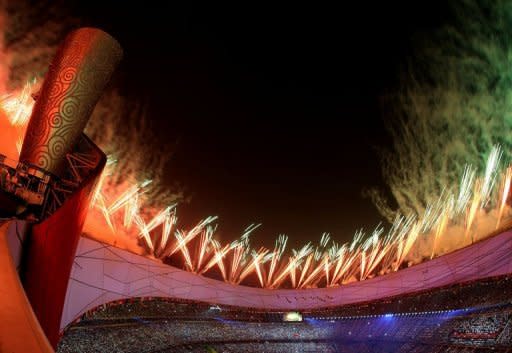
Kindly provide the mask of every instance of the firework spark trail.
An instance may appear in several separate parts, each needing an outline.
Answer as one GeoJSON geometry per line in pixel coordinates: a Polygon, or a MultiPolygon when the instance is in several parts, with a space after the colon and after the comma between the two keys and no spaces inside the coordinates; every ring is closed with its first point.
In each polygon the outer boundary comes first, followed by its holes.
{"type": "Polygon", "coordinates": [[[332,278],[330,282],[328,281],[329,286],[334,286],[343,274],[344,273],[340,273],[342,266],[345,262],[345,255],[347,254],[348,246],[345,244],[340,247],[338,244],[334,243],[330,250],[330,257],[335,264],[334,269],[332,274],[332,278]]]}
{"type": "MultiPolygon", "coordinates": [[[[512,8],[508,1],[492,1],[467,0],[446,3],[451,19],[430,29],[414,43],[414,49],[397,90],[389,94],[388,107],[392,113],[387,120],[392,138],[392,146],[382,164],[384,177],[401,213],[407,215],[411,211],[420,217],[426,205],[434,200],[441,186],[451,187],[457,185],[467,164],[473,165],[479,176],[485,169],[485,160],[480,157],[487,155],[496,142],[503,146],[503,159],[508,162],[512,160],[510,105],[510,69],[512,62],[512,21],[512,8]]],[[[387,215],[386,211],[396,211],[384,204],[381,213],[387,215]]],[[[466,214],[465,208],[460,215],[466,214]]]]}
{"type": "Polygon", "coordinates": [[[325,272],[326,286],[331,286],[331,268],[333,271],[332,276],[334,277],[340,269],[341,263],[338,267],[338,260],[345,255],[344,254],[346,247],[345,243],[342,247],[337,243],[333,241],[331,247],[328,249],[327,254],[330,263],[329,270],[325,272]]]}
{"type": "Polygon", "coordinates": [[[324,255],[322,260],[314,269],[303,282],[302,284],[299,283],[297,287],[298,288],[316,287],[317,283],[322,279],[322,275],[329,271],[329,270],[332,265],[328,256],[329,255],[324,255]]]}
{"type": "Polygon", "coordinates": [[[205,219],[201,221],[195,226],[190,230],[186,232],[186,236],[184,236],[181,240],[177,242],[171,247],[169,251],[164,253],[163,256],[172,256],[176,252],[180,250],[184,247],[193,239],[199,234],[200,234],[203,228],[215,221],[219,217],[215,216],[210,216],[205,219]]]}
{"type": "MultiPolygon", "coordinates": [[[[389,230],[384,238],[382,242],[382,245],[384,249],[381,259],[377,260],[382,264],[381,271],[377,274],[381,274],[390,269],[391,265],[393,262],[395,257],[396,249],[399,243],[399,239],[397,237],[400,233],[395,230],[389,230]]],[[[405,219],[402,217],[398,217],[396,218],[400,218],[405,219]]]]}
{"type": "Polygon", "coordinates": [[[307,258],[305,262],[301,271],[300,277],[298,282],[298,286],[300,286],[302,285],[311,266],[313,262],[314,256],[314,254],[310,254],[307,258]]]}
{"type": "Polygon", "coordinates": [[[422,222],[422,233],[426,233],[430,231],[439,221],[443,214],[444,209],[446,200],[446,195],[444,187],[441,194],[434,203],[428,205],[424,214],[421,220],[422,222]]]}
{"type": "Polygon", "coordinates": [[[488,158],[484,177],[483,182],[481,187],[481,191],[480,200],[482,208],[486,207],[490,199],[491,192],[493,190],[500,161],[503,153],[501,147],[498,145],[494,145],[488,158]]]}
{"type": "Polygon", "coordinates": [[[458,215],[464,213],[471,198],[472,191],[472,187],[475,179],[476,171],[471,165],[467,165],[464,169],[463,175],[459,187],[459,193],[456,201],[455,208],[455,213],[458,215]]]}
{"type": "Polygon", "coordinates": [[[300,271],[300,276],[296,287],[303,287],[314,278],[311,277],[311,271],[317,273],[319,262],[322,256],[326,253],[328,245],[330,241],[330,233],[323,233],[318,246],[315,249],[313,253],[309,254],[305,262],[300,271]]]}
{"type": "MultiPolygon", "coordinates": [[[[190,271],[195,273],[195,269],[193,263],[188,247],[184,246],[180,246],[179,249],[183,256],[185,261],[185,265],[188,269],[190,271]]],[[[186,235],[180,230],[175,231],[175,237],[179,245],[180,244],[185,244],[185,239],[186,235]]]]}
{"type": "MultiPolygon", "coordinates": [[[[416,220],[416,216],[411,214],[406,219],[405,217],[403,221],[404,223],[403,224],[397,233],[397,238],[401,239],[405,237],[410,231],[413,225],[416,220]]],[[[423,228],[424,224],[423,220],[421,223],[421,227],[423,228]]]]}
{"type": "Polygon", "coordinates": [[[319,243],[319,246],[316,247],[314,253],[315,260],[317,260],[318,262],[319,259],[324,253],[330,241],[330,234],[328,233],[323,233],[321,237],[321,239],[319,243]]]}
{"type": "Polygon", "coordinates": [[[338,285],[351,277],[351,274],[356,270],[354,265],[356,260],[360,255],[360,248],[361,242],[364,236],[364,232],[362,230],[358,230],[355,234],[353,239],[350,245],[344,244],[338,251],[335,268],[332,279],[330,284],[331,286],[338,285]]]}
{"type": "Polygon", "coordinates": [[[314,288],[318,287],[318,283],[321,281],[325,281],[326,285],[329,283],[330,275],[330,271],[333,265],[331,258],[328,253],[324,253],[323,257],[320,262],[318,262],[315,268],[304,281],[299,288],[314,288]]]}
{"type": "MultiPolygon", "coordinates": [[[[134,220],[140,230],[138,236],[144,239],[148,245],[153,255],[155,250],[154,242],[151,236],[151,232],[157,227],[162,226],[162,230],[164,234],[162,234],[161,240],[162,240],[169,235],[164,233],[169,230],[170,225],[167,225],[171,218],[171,212],[175,207],[175,205],[166,208],[162,210],[147,223],[143,219],[138,213],[135,213],[134,220]]],[[[129,203],[130,202],[125,202],[125,208],[129,203]]],[[[165,244],[162,245],[165,247],[165,244]]]]}
{"type": "Polygon", "coordinates": [[[232,245],[228,244],[223,247],[222,248],[220,244],[217,240],[212,240],[212,243],[214,252],[213,256],[207,264],[199,273],[203,274],[215,266],[217,266],[221,272],[223,278],[227,283],[227,275],[224,263],[224,258],[227,253],[231,250],[231,246],[232,245]]]}
{"type": "Polygon", "coordinates": [[[437,227],[435,231],[435,235],[433,241],[432,250],[430,258],[431,259],[435,256],[436,247],[439,237],[443,234],[447,224],[448,216],[446,214],[441,217],[441,221],[439,222],[437,227]]]}
{"type": "Polygon", "coordinates": [[[166,216],[163,225],[162,234],[159,247],[161,252],[165,251],[166,248],[172,231],[177,222],[176,209],[176,205],[172,206],[171,210],[166,216]]]}
{"type": "Polygon", "coordinates": [[[508,167],[506,170],[505,175],[502,179],[503,179],[502,186],[502,192],[500,193],[501,197],[499,209],[498,219],[496,224],[496,228],[494,229],[498,229],[500,225],[504,210],[508,197],[510,190],[511,183],[512,179],[512,167],[508,167]]]}
{"type": "MultiPolygon", "coordinates": [[[[142,225],[142,229],[140,231],[139,235],[142,235],[142,233],[145,233],[149,235],[153,230],[159,226],[163,225],[167,222],[168,222],[171,217],[171,212],[175,207],[177,205],[172,205],[174,206],[169,206],[160,212],[150,220],[147,224],[143,221],[139,223],[139,228],[141,224],[142,225]]],[[[164,242],[163,246],[167,245],[164,242]]],[[[163,229],[166,227],[162,227],[163,229]]]]}
{"type": "Polygon", "coordinates": [[[397,258],[393,270],[396,271],[398,270],[411,249],[420,233],[420,229],[421,227],[419,223],[415,222],[412,226],[410,231],[407,234],[407,235],[400,239],[397,251],[397,258]]]}
{"type": "Polygon", "coordinates": [[[123,226],[126,228],[130,228],[137,213],[138,213],[140,205],[140,198],[138,193],[137,193],[128,201],[125,207],[123,221],[123,226]]]}
{"type": "MultiPolygon", "coordinates": [[[[272,251],[261,247],[257,252],[249,247],[249,236],[259,225],[249,225],[239,239],[223,246],[213,237],[217,226],[211,225],[218,217],[208,217],[189,230],[177,229],[176,204],[158,210],[145,208],[144,203],[147,190],[151,181],[135,182],[124,181],[121,187],[111,188],[112,178],[117,164],[110,157],[93,193],[91,205],[103,219],[113,234],[124,236],[134,235],[142,238],[149,255],[162,259],[169,257],[178,252],[182,253],[185,269],[202,275],[217,266],[226,282],[240,284],[252,274],[256,275],[260,285],[265,288],[277,288],[287,281],[295,288],[305,288],[316,287],[322,281],[328,286],[338,286],[356,278],[362,280],[387,271],[397,271],[411,254],[412,249],[420,244],[418,238],[421,233],[432,240],[430,258],[434,257],[439,246],[446,238],[447,228],[464,220],[465,230],[458,235],[466,242],[470,233],[472,241],[481,227],[473,227],[478,217],[489,213],[493,206],[497,215],[496,228],[498,228],[504,215],[512,180],[512,166],[500,173],[500,163],[503,153],[501,147],[494,145],[488,157],[483,178],[477,178],[476,169],[466,164],[457,190],[445,186],[436,201],[427,205],[423,214],[397,215],[386,236],[379,225],[367,239],[362,229],[356,232],[351,243],[340,246],[332,241],[328,233],[324,233],[316,247],[309,243],[299,250],[292,250],[292,255],[283,258],[288,238],[283,235],[279,236],[272,251]],[[191,241],[200,235],[196,251],[191,252],[191,241]],[[496,187],[497,178],[501,178],[500,187],[496,187]]],[[[7,114],[8,123],[19,132],[12,136],[14,144],[20,145],[20,133],[24,132],[33,104],[30,94],[31,87],[27,86],[19,95],[4,96],[0,101],[2,108],[7,114]]]]}
{"type": "Polygon", "coordinates": [[[232,250],[232,259],[230,262],[228,281],[231,283],[236,283],[238,276],[240,272],[240,265],[245,263],[246,258],[247,254],[250,250],[250,248],[246,246],[241,242],[237,242],[230,245],[230,250],[232,250]]]}
{"type": "Polygon", "coordinates": [[[1,111],[5,114],[0,114],[0,123],[3,135],[0,144],[0,148],[3,149],[2,154],[6,155],[9,159],[17,160],[20,154],[27,125],[34,105],[34,101],[30,95],[35,85],[35,81],[26,83],[21,91],[3,95],[0,99],[0,103],[1,111]]]}
{"type": "Polygon", "coordinates": [[[241,268],[239,266],[245,264],[247,255],[250,253],[249,240],[250,234],[262,224],[250,224],[244,231],[242,235],[239,240],[232,243],[233,254],[233,258],[231,262],[230,271],[228,278],[231,283],[235,283],[239,282],[237,278],[240,274],[241,268]]]}
{"type": "Polygon", "coordinates": [[[205,260],[206,255],[211,242],[213,238],[213,235],[216,230],[216,226],[209,225],[202,231],[199,243],[198,259],[196,267],[196,272],[197,272],[202,268],[203,264],[203,260],[205,260]]]}
{"type": "Polygon", "coordinates": [[[275,242],[275,246],[273,251],[269,269],[267,277],[265,283],[265,288],[270,288],[273,281],[273,277],[277,269],[277,267],[286,248],[288,237],[283,234],[278,236],[275,242]]]}
{"type": "Polygon", "coordinates": [[[104,170],[100,176],[97,184],[91,198],[91,202],[90,206],[92,207],[95,206],[98,201],[99,198],[104,198],[103,194],[103,190],[104,184],[109,175],[110,177],[113,164],[115,164],[116,161],[111,158],[107,158],[106,164],[104,170]]]}
{"type": "Polygon", "coordinates": [[[114,201],[110,205],[107,210],[111,215],[122,208],[126,206],[127,203],[137,195],[139,195],[141,190],[151,182],[149,180],[139,184],[135,184],[130,187],[124,192],[114,201]]]}
{"type": "MultiPolygon", "coordinates": [[[[36,82],[27,82],[19,94],[7,94],[0,98],[0,103],[3,109],[8,115],[9,122],[13,125],[21,128],[20,133],[24,133],[25,128],[27,125],[34,105],[34,101],[31,95],[36,82]]],[[[19,135],[18,138],[23,139],[23,135],[19,135]]]]}
{"type": "Polygon", "coordinates": [[[337,282],[340,283],[345,283],[351,279],[355,274],[357,271],[357,264],[356,260],[358,259],[361,254],[361,249],[357,247],[356,251],[354,251],[350,254],[351,256],[347,262],[344,269],[343,277],[341,278],[341,282],[337,282]]]}
{"type": "MultiPolygon", "coordinates": [[[[371,256],[371,260],[367,266],[366,272],[364,276],[365,279],[369,277],[374,272],[378,265],[382,263],[384,258],[386,258],[388,254],[391,250],[393,248],[393,244],[386,244],[383,242],[379,242],[377,246],[374,246],[373,251],[371,256]]],[[[387,264],[384,264],[383,267],[387,267],[387,264]]]]}
{"type": "MultiPolygon", "coordinates": [[[[133,206],[133,199],[138,197],[145,186],[150,183],[147,181],[140,184],[135,184],[130,187],[122,193],[108,206],[107,205],[106,197],[104,195],[101,191],[94,195],[93,200],[98,203],[101,210],[112,232],[116,231],[112,217],[114,213],[128,205],[133,206]]],[[[138,209],[137,212],[130,213],[132,218],[128,219],[126,217],[126,212],[124,221],[131,224],[131,221],[135,219],[133,218],[138,215],[138,209]]],[[[142,219],[140,217],[136,221],[139,226],[144,224],[142,219]]],[[[102,187],[104,184],[104,179],[100,177],[100,183],[102,187]]]]}
{"type": "MultiPolygon", "coordinates": [[[[371,243],[372,239],[371,237],[368,239],[359,245],[358,243],[357,251],[355,251],[360,259],[359,264],[359,269],[361,273],[361,278],[363,273],[366,266],[366,256],[367,244],[371,243]]],[[[360,241],[362,241],[364,237],[364,232],[360,229],[359,235],[360,241]]]]}
{"type": "Polygon", "coordinates": [[[378,242],[378,237],[375,237],[375,234],[374,234],[368,238],[362,245],[360,248],[360,280],[364,280],[364,273],[366,272],[367,254],[368,249],[373,245],[375,248],[375,243],[378,242]]]}
{"type": "Polygon", "coordinates": [[[437,227],[435,231],[435,235],[433,241],[432,252],[430,258],[431,259],[434,257],[438,240],[445,231],[448,224],[448,222],[452,213],[454,203],[453,198],[450,198],[447,203],[444,211],[439,222],[438,221],[437,227]]]}
{"type": "Polygon", "coordinates": [[[105,201],[103,197],[97,199],[97,203],[96,205],[99,209],[108,225],[113,234],[115,232],[113,223],[107,207],[105,203],[105,201]]]}
{"type": "Polygon", "coordinates": [[[252,260],[249,265],[244,268],[237,279],[236,284],[238,284],[241,282],[249,275],[253,272],[256,272],[259,282],[262,287],[264,286],[264,281],[262,272],[260,266],[267,262],[271,257],[267,255],[269,250],[262,247],[258,251],[252,250],[251,257],[252,255],[252,260]]]}
{"type": "Polygon", "coordinates": [[[400,214],[396,214],[393,222],[386,236],[387,242],[394,245],[395,251],[388,251],[384,257],[383,262],[391,264],[397,260],[398,254],[400,252],[403,238],[407,235],[412,222],[416,219],[415,215],[411,215],[407,218],[400,214]]]}
{"type": "MultiPolygon", "coordinates": [[[[325,256],[327,257],[327,262],[324,263],[324,270],[323,268],[325,280],[326,286],[327,286],[330,281],[330,271],[333,265],[333,263],[332,259],[329,254],[328,252],[325,256]]],[[[318,283],[315,283],[315,287],[317,284],[318,283]]]]}
{"type": "Polygon", "coordinates": [[[20,136],[16,142],[16,150],[19,156],[20,153],[21,155],[21,151],[23,143],[23,137],[20,136]]]}
{"type": "Polygon", "coordinates": [[[277,276],[275,280],[271,284],[270,288],[277,288],[289,275],[293,287],[297,286],[296,285],[296,268],[301,264],[305,257],[306,257],[314,251],[312,243],[308,243],[298,250],[292,249],[293,254],[294,255],[288,258],[288,264],[277,276]]]}
{"type": "Polygon", "coordinates": [[[342,281],[341,280],[341,284],[344,284],[349,283],[353,281],[358,281],[358,273],[360,273],[360,269],[362,261],[363,253],[362,247],[358,247],[352,254],[353,258],[354,261],[353,261],[351,266],[347,268],[347,270],[342,281]]]}
{"type": "Polygon", "coordinates": [[[154,250],[153,243],[150,235],[148,231],[147,233],[145,230],[146,229],[144,220],[142,218],[139,214],[136,214],[134,218],[134,222],[136,223],[140,230],[141,230],[140,235],[145,241],[150,251],[153,252],[154,250]]]}
{"type": "Polygon", "coordinates": [[[471,242],[473,242],[474,237],[471,229],[481,202],[481,198],[482,194],[481,192],[482,184],[481,179],[476,179],[474,186],[473,199],[469,208],[467,212],[466,225],[466,230],[464,236],[464,241],[466,244],[469,235],[471,232],[471,242]]]}
{"type": "Polygon", "coordinates": [[[365,266],[361,266],[362,272],[362,280],[366,279],[374,269],[378,266],[381,261],[388,253],[392,246],[389,238],[379,239],[384,231],[384,227],[379,226],[373,231],[372,235],[366,242],[363,246],[364,250],[362,254],[369,255],[366,259],[366,263],[365,266]],[[366,267],[366,269],[362,268],[366,267]]]}
{"type": "MultiPolygon", "coordinates": [[[[459,240],[482,231],[478,216],[494,217],[487,210],[496,201],[497,227],[507,214],[507,198],[510,187],[510,172],[505,177],[498,196],[493,194],[498,162],[487,162],[486,168],[479,157],[489,151],[495,141],[510,146],[510,118],[498,123],[489,120],[489,116],[501,118],[508,115],[510,83],[508,77],[511,58],[509,41],[511,28],[509,19],[512,9],[506,1],[493,2],[493,6],[470,0],[456,6],[454,12],[456,21],[440,28],[438,35],[425,45],[425,50],[416,48],[423,61],[432,63],[432,73],[427,65],[425,75],[429,78],[426,83],[421,82],[422,72],[413,72],[414,85],[399,88],[407,94],[401,96],[402,109],[411,121],[404,121],[404,141],[399,141],[396,155],[400,173],[398,179],[388,178],[390,190],[394,195],[404,216],[390,237],[379,241],[381,247],[394,244],[381,261],[382,266],[397,270],[404,261],[417,259],[416,250],[422,247],[422,239],[428,238],[425,251],[429,252],[447,241],[448,228],[465,222],[463,231],[450,235],[459,240]],[[452,216],[444,213],[452,194],[455,204],[452,216]],[[477,173],[484,168],[485,174],[477,186],[477,173]],[[450,188],[460,181],[458,192],[450,188]],[[436,198],[441,187],[445,186],[440,197],[436,198]],[[441,37],[444,44],[434,42],[441,37]]],[[[113,192],[98,188],[98,197],[94,197],[93,206],[111,230],[116,229],[116,236],[139,234],[150,220],[148,214],[157,214],[158,211],[143,213],[139,207],[144,207],[144,201],[139,192],[124,204],[124,219],[120,222],[120,211],[110,214],[109,207],[129,185],[124,185],[113,192]]],[[[326,271],[327,284],[339,285],[360,269],[359,259],[365,258],[365,273],[370,266],[372,246],[362,255],[362,239],[354,246],[347,244],[336,248],[328,254],[332,272],[326,271]]],[[[288,258],[283,251],[269,252],[261,258],[252,250],[251,257],[262,261],[250,261],[242,272],[253,264],[262,286],[270,287],[275,277],[281,273],[288,258]],[[267,276],[265,272],[265,264],[271,265],[267,276]]],[[[204,243],[204,253],[198,268],[223,249],[213,238],[213,231],[204,243]]],[[[33,103],[28,94],[19,92],[8,97],[27,113],[27,120],[33,103]]],[[[159,246],[167,245],[165,250],[160,249],[159,257],[164,259],[176,244],[168,236],[165,242],[163,237],[174,230],[163,230],[159,246]]],[[[180,240],[174,238],[182,251],[191,246],[185,239],[188,233],[184,229],[180,240]]],[[[16,112],[10,112],[9,117],[17,128],[23,129],[23,119],[18,118],[16,112]]],[[[144,236],[147,249],[155,245],[155,235],[145,231],[144,236]]],[[[310,254],[312,263],[305,273],[310,274],[316,266],[326,265],[310,254]]],[[[22,134],[13,135],[12,144],[19,153],[22,134]]],[[[175,226],[176,222],[166,217],[162,227],[175,226]]],[[[506,161],[510,160],[511,150],[507,148],[502,152],[506,161]]],[[[496,153],[490,153],[489,160],[498,160],[496,153]]],[[[103,119],[98,125],[103,129],[105,125],[103,119]]],[[[228,261],[227,256],[223,256],[221,264],[228,261]]],[[[391,172],[396,169],[385,163],[391,172]]],[[[144,172],[140,167],[134,170],[144,172]]],[[[306,263],[302,262],[302,272],[306,263]]]]}

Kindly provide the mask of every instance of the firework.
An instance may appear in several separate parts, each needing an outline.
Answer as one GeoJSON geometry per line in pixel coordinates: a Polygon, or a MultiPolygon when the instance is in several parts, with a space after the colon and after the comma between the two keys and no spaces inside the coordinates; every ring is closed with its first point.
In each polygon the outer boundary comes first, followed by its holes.
{"type": "Polygon", "coordinates": [[[249,275],[253,272],[256,272],[260,285],[264,288],[264,281],[261,266],[269,260],[271,259],[271,256],[267,256],[269,250],[262,247],[258,251],[252,250],[251,257],[252,255],[252,260],[249,265],[244,268],[237,280],[236,284],[239,284],[241,282],[249,275]]]}
{"type": "Polygon", "coordinates": [[[216,230],[216,226],[209,225],[202,231],[199,243],[199,248],[196,269],[194,272],[197,272],[203,267],[203,263],[207,256],[211,247],[211,243],[213,239],[213,235],[216,230]]]}
{"type": "MultiPolygon", "coordinates": [[[[91,210],[95,217],[99,217],[108,231],[115,237],[133,237],[146,254],[159,259],[182,258],[184,269],[205,276],[215,269],[219,271],[224,281],[235,284],[243,284],[250,276],[254,276],[261,287],[270,289],[286,286],[297,288],[313,288],[324,284],[329,287],[342,285],[354,280],[365,280],[380,274],[399,270],[406,261],[417,260],[422,246],[421,239],[428,239],[429,248],[427,257],[434,258],[439,251],[440,246],[446,247],[448,228],[458,225],[463,230],[449,236],[459,238],[464,243],[476,236],[484,237],[490,230],[481,229],[479,218],[492,213],[497,215],[496,230],[500,225],[504,216],[512,180],[512,166],[501,171],[500,166],[503,152],[499,146],[494,146],[489,155],[482,177],[477,177],[477,169],[469,165],[465,166],[458,188],[448,187],[443,188],[438,198],[427,206],[422,214],[397,215],[387,233],[380,224],[368,235],[361,229],[356,232],[351,242],[340,245],[334,241],[329,233],[324,233],[316,247],[310,242],[298,250],[292,249],[291,254],[285,255],[288,236],[279,235],[272,250],[260,247],[257,251],[250,246],[250,236],[261,224],[250,224],[238,239],[223,245],[215,237],[217,216],[207,217],[189,229],[178,228],[177,205],[173,204],[158,209],[145,207],[148,191],[152,186],[151,180],[137,181],[122,180],[119,184],[115,179],[117,163],[110,157],[91,198],[91,210]]],[[[31,96],[32,85],[27,85],[21,92],[0,98],[0,105],[7,114],[7,121],[0,122],[13,128],[12,144],[20,146],[33,103],[31,96]]]]}
{"type": "Polygon", "coordinates": [[[434,256],[438,240],[444,232],[447,226],[449,220],[452,213],[454,203],[453,198],[449,198],[446,204],[446,206],[443,212],[437,225],[437,227],[435,231],[435,235],[433,241],[432,252],[430,258],[432,259],[434,256]]]}
{"type": "Polygon", "coordinates": [[[213,251],[213,256],[204,268],[198,273],[203,274],[215,266],[217,266],[221,272],[223,279],[227,282],[227,277],[226,270],[224,264],[224,257],[231,249],[230,243],[222,247],[218,241],[212,239],[213,251]]]}
{"type": "Polygon", "coordinates": [[[471,238],[472,243],[473,241],[473,234],[471,232],[472,226],[474,221],[481,202],[482,192],[481,194],[482,184],[481,179],[477,179],[474,185],[474,189],[473,198],[470,207],[468,208],[466,222],[466,230],[464,236],[464,241],[466,242],[470,233],[471,233],[471,238]]]}
{"type": "Polygon", "coordinates": [[[377,227],[373,232],[372,236],[369,238],[363,246],[366,250],[362,253],[366,255],[366,262],[365,266],[361,266],[361,280],[366,279],[376,268],[380,264],[382,260],[388,253],[391,249],[393,245],[389,238],[381,239],[381,235],[384,231],[384,227],[377,227]]]}
{"type": "Polygon", "coordinates": [[[296,272],[297,268],[303,261],[306,257],[314,251],[312,243],[308,243],[298,250],[293,249],[292,251],[293,255],[288,258],[288,263],[284,269],[277,275],[275,280],[271,284],[268,288],[276,288],[289,276],[293,287],[296,287],[296,272]]]}
{"type": "Polygon", "coordinates": [[[231,247],[233,250],[233,257],[231,263],[229,277],[229,283],[240,283],[239,277],[242,270],[241,265],[245,265],[247,256],[250,252],[249,241],[249,237],[252,232],[258,228],[262,224],[252,224],[246,228],[240,239],[232,243],[231,247]]]}
{"type": "MultiPolygon", "coordinates": [[[[10,124],[21,128],[20,132],[24,132],[30,118],[34,102],[32,98],[32,92],[36,82],[34,81],[26,83],[22,90],[17,94],[10,94],[6,95],[0,99],[0,104],[2,105],[2,109],[7,113],[10,124]]],[[[19,136],[23,141],[23,136],[19,136]]]]}
{"type": "Polygon", "coordinates": [[[324,263],[323,267],[319,263],[322,257],[324,256],[323,263],[327,258],[327,267],[329,267],[329,259],[326,252],[328,244],[330,240],[330,233],[323,233],[321,238],[319,244],[312,253],[308,255],[305,262],[300,271],[300,277],[296,287],[301,288],[309,285],[318,275],[323,270],[326,265],[324,263]]]}
{"type": "Polygon", "coordinates": [[[500,146],[496,145],[492,148],[489,156],[487,161],[485,173],[480,191],[481,191],[480,200],[482,209],[485,205],[486,207],[490,199],[490,196],[493,190],[499,165],[502,155],[502,151],[500,146]]]}
{"type": "Polygon", "coordinates": [[[286,248],[288,237],[282,234],[278,236],[275,242],[275,246],[271,256],[270,266],[264,287],[269,288],[271,287],[271,283],[273,283],[273,277],[275,273],[282,256],[286,248]]]}
{"type": "Polygon", "coordinates": [[[512,167],[508,167],[506,170],[505,175],[502,179],[503,179],[502,186],[502,192],[500,193],[501,197],[501,200],[499,204],[499,208],[498,219],[496,225],[496,229],[498,229],[501,221],[508,196],[509,195],[510,187],[512,179],[512,167]]]}
{"type": "Polygon", "coordinates": [[[471,189],[474,182],[475,178],[476,171],[473,169],[471,165],[467,165],[464,169],[463,175],[460,183],[459,192],[458,196],[456,200],[455,209],[456,214],[462,214],[465,210],[471,198],[471,193],[472,193],[471,189]]]}
{"type": "Polygon", "coordinates": [[[397,252],[397,256],[396,261],[393,267],[393,270],[396,271],[398,270],[414,244],[420,232],[420,226],[418,222],[412,224],[410,231],[406,233],[406,235],[398,241],[397,252]]]}

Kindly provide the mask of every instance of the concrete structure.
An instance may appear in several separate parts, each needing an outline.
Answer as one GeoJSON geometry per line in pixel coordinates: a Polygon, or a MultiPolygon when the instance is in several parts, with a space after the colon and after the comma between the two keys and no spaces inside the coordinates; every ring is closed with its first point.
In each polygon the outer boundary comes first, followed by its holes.
{"type": "Polygon", "coordinates": [[[387,297],[431,289],[451,284],[481,279],[488,277],[512,273],[512,229],[462,249],[406,269],[360,282],[356,282],[339,287],[295,290],[273,290],[234,285],[201,276],[86,238],[81,237],[75,258],[67,291],[61,323],[61,330],[84,312],[109,301],[133,297],[168,297],[202,301],[213,303],[246,307],[281,310],[301,310],[343,305],[375,300],[387,297]]]}

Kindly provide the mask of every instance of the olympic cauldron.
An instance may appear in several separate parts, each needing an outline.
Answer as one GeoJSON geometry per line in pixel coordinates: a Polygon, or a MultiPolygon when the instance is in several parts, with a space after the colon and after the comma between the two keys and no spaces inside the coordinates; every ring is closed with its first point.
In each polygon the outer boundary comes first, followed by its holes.
{"type": "Polygon", "coordinates": [[[55,347],[59,338],[59,327],[68,280],[76,248],[82,229],[92,193],[106,161],[106,155],[82,133],[93,110],[122,57],[122,49],[118,42],[108,34],[96,28],[81,28],[69,34],[59,48],[50,66],[36,100],[23,142],[18,163],[9,162],[5,156],[0,155],[0,221],[7,219],[27,220],[30,224],[23,250],[20,275],[25,291],[39,322],[51,344],[55,347]]]}

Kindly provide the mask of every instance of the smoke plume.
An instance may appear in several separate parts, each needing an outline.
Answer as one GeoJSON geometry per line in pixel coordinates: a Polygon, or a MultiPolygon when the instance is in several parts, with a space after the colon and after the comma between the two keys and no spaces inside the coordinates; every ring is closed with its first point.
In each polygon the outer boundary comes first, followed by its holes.
{"type": "Polygon", "coordinates": [[[397,90],[384,97],[384,104],[393,108],[391,116],[386,118],[393,141],[392,147],[382,153],[383,174],[398,205],[398,210],[392,209],[378,190],[373,190],[372,197],[383,216],[391,220],[396,213],[422,215],[428,204],[433,204],[443,191],[449,191],[457,186],[463,173],[465,165],[470,164],[481,174],[485,167],[485,162],[494,143],[503,146],[503,161],[510,162],[512,147],[511,129],[512,124],[512,2],[503,0],[491,1],[466,0],[448,3],[448,20],[432,33],[418,33],[413,36],[414,49],[397,90]]]}

